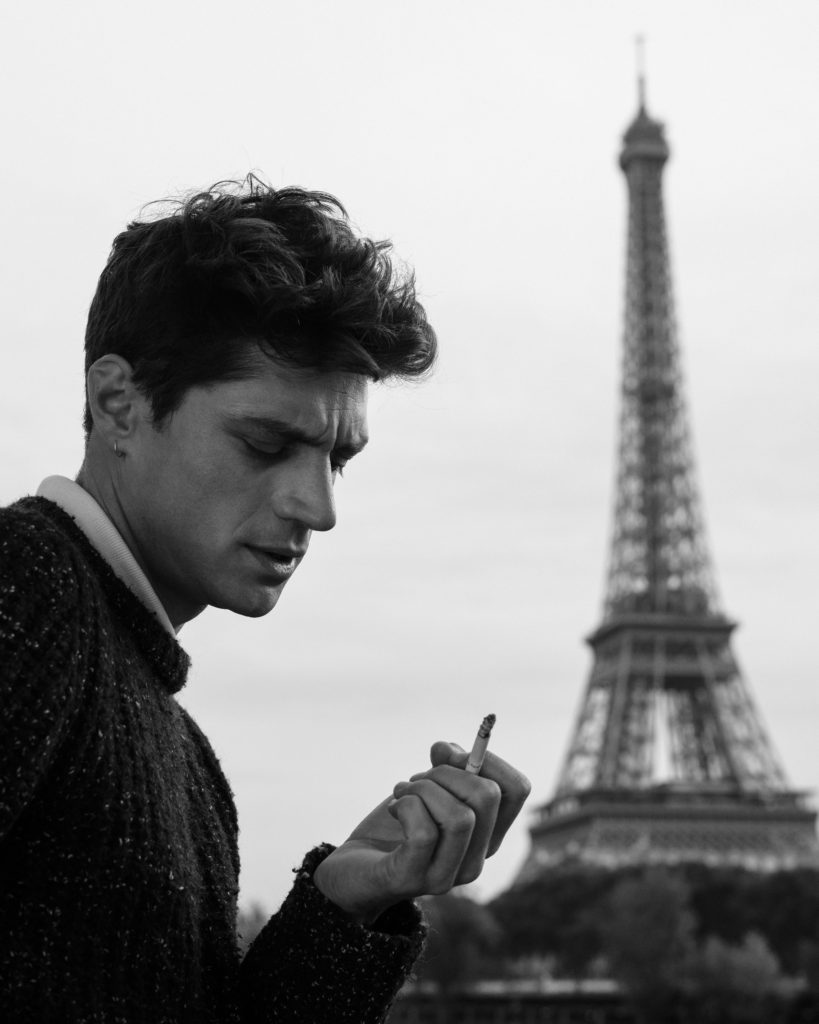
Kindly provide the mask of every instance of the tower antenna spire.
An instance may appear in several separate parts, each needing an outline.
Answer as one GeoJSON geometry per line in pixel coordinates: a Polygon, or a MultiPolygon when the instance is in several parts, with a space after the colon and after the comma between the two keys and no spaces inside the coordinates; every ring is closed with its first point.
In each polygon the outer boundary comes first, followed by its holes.
{"type": "Polygon", "coordinates": [[[645,110],[646,91],[645,80],[645,63],[644,36],[640,34],[635,37],[638,94],[639,110],[645,110]]]}

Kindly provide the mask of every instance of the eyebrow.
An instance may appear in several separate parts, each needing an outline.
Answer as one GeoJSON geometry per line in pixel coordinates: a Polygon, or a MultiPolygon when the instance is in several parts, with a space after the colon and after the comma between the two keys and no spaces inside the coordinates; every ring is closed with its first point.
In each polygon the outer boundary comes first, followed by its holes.
{"type": "MultiPolygon", "coordinates": [[[[274,418],[249,415],[242,416],[228,416],[227,421],[233,426],[254,428],[288,442],[296,442],[319,448],[323,447],[321,435],[313,434],[288,422],[274,418]]],[[[334,454],[347,458],[351,458],[361,452],[370,439],[363,435],[361,442],[357,444],[344,444],[335,446],[332,450],[334,454]]]]}

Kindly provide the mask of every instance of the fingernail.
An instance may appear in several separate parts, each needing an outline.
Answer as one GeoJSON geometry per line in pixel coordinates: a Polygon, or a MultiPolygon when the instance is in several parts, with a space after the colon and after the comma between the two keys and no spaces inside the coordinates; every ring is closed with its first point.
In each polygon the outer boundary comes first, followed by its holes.
{"type": "Polygon", "coordinates": [[[399,798],[405,794],[409,788],[409,783],[405,782],[400,782],[394,787],[393,794],[396,799],[399,798]]]}

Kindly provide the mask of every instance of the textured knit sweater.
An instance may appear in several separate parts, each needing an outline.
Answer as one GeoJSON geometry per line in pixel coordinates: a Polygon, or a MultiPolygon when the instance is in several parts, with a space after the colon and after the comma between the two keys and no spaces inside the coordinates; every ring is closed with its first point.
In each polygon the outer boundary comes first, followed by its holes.
{"type": "Polygon", "coordinates": [[[44,498],[25,498],[0,512],[0,1021],[46,1024],[260,1024],[264,1022],[380,1022],[421,948],[423,927],[413,904],[398,904],[369,929],[355,925],[311,884],[312,870],[333,847],[323,846],[308,854],[290,893],[240,963],[235,934],[238,883],[237,820],[231,792],[208,741],[173,695],[185,684],[190,659],[176,641],[113,572],[66,512],[44,498]]]}

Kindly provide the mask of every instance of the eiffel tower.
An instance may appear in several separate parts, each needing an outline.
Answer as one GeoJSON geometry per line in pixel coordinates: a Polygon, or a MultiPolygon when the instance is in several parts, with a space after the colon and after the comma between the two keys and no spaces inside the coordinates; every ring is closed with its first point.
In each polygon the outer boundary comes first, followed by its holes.
{"type": "Polygon", "coordinates": [[[603,620],[587,641],[593,652],[593,666],[553,799],[535,812],[530,853],[515,883],[521,884],[555,863],[572,860],[614,867],[636,864],[695,862],[769,870],[819,865],[815,814],[788,783],[742,677],[730,643],[735,624],[720,609],[700,512],[680,368],[662,191],[662,173],[669,156],[663,125],[647,114],[643,73],[638,77],[638,113],[625,133],[619,162],[627,182],[629,203],[626,297],[618,471],[614,523],[603,620]]]}

